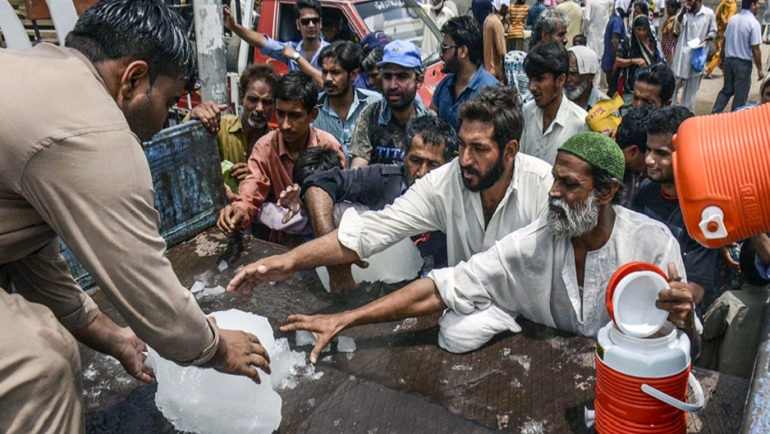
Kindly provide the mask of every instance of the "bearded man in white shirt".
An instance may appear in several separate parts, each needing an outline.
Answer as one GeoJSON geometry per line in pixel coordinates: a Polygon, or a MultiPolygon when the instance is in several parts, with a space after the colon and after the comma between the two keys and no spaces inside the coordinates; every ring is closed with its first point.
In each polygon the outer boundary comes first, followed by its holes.
{"type": "MultiPolygon", "coordinates": [[[[551,167],[542,161],[518,152],[518,143],[524,123],[515,88],[497,86],[484,88],[480,94],[463,104],[459,111],[459,157],[421,178],[390,206],[380,211],[363,213],[347,212],[343,217],[339,229],[284,254],[267,258],[246,266],[228,285],[228,291],[249,293],[259,282],[284,280],[298,270],[314,268],[318,266],[349,263],[366,258],[409,236],[439,230],[447,234],[447,256],[449,265],[453,265],[493,246],[496,241],[544,216],[547,209],[547,193],[552,183],[551,167]]],[[[489,314],[508,318],[512,328],[517,327],[510,315],[487,308],[489,314]]]]}
{"type": "Polygon", "coordinates": [[[549,193],[548,215],[502,239],[491,248],[452,268],[433,270],[427,277],[358,309],[331,315],[290,315],[281,331],[306,330],[314,333],[318,342],[311,353],[311,362],[315,362],[322,349],[336,334],[349,327],[424,315],[447,309],[440,322],[439,345],[453,352],[471,351],[484,344],[509,324],[487,317],[482,322],[476,313],[494,306],[501,312],[572,333],[595,337],[599,329],[610,321],[604,302],[606,285],[616,269],[630,261],[646,261],[668,270],[670,288],[660,288],[656,306],[669,312],[669,321],[688,332],[697,347],[691,288],[682,279],[684,271],[677,241],[663,224],[618,205],[624,197],[624,156],[616,143],[603,135],[588,132],[575,135],[560,147],[553,171],[554,181],[549,193]]]}

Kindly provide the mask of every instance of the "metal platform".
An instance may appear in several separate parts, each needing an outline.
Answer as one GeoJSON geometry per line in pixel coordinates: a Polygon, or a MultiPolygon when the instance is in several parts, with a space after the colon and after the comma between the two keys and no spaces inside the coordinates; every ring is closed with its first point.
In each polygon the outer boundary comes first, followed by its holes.
{"type": "MultiPolygon", "coordinates": [[[[584,405],[592,406],[595,376],[592,340],[522,321],[522,333],[501,335],[477,351],[466,355],[452,355],[437,347],[437,315],[416,320],[360,327],[341,333],[354,338],[358,346],[354,353],[336,353],[335,348],[320,359],[316,369],[325,373],[319,380],[301,380],[296,389],[280,391],[283,403],[280,432],[427,433],[471,433],[501,430],[520,433],[587,433],[583,419],[584,405]]],[[[87,409],[87,432],[92,433],[156,433],[177,432],[154,406],[155,385],[142,385],[125,374],[118,363],[83,347],[84,390],[87,409]]],[[[365,285],[354,294],[342,299],[326,294],[314,272],[304,272],[276,285],[261,285],[250,298],[225,295],[199,300],[205,313],[233,308],[267,316],[274,327],[276,338],[285,337],[294,345],[294,336],[276,330],[286,316],[293,313],[329,313],[359,306],[395,289],[381,284],[365,285]]],[[[226,284],[238,266],[284,250],[280,247],[253,239],[229,240],[211,228],[190,241],[173,248],[168,254],[183,285],[190,287],[196,275],[215,268],[223,258],[230,266],[216,277],[217,283],[226,284]]],[[[695,368],[708,399],[704,410],[688,418],[688,432],[733,433],[740,429],[749,380],[695,368]]],[[[102,309],[119,323],[124,323],[100,291],[93,296],[102,309]]]]}

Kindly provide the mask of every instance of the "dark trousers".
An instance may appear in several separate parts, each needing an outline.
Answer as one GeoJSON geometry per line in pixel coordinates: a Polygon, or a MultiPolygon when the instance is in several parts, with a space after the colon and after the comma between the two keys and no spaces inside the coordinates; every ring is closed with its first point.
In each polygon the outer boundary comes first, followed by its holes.
{"type": "Polygon", "coordinates": [[[751,84],[752,61],[730,57],[725,59],[723,64],[724,76],[724,84],[716,99],[712,113],[719,113],[723,111],[731,97],[733,96],[732,111],[746,104],[751,84]]]}

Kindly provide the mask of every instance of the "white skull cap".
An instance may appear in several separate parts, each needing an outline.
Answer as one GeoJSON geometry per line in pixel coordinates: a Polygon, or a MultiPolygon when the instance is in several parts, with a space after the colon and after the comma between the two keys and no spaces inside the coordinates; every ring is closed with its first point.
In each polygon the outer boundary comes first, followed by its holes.
{"type": "Polygon", "coordinates": [[[577,62],[579,74],[597,74],[599,71],[599,58],[595,51],[586,46],[578,45],[568,48],[568,51],[574,54],[577,62]]]}

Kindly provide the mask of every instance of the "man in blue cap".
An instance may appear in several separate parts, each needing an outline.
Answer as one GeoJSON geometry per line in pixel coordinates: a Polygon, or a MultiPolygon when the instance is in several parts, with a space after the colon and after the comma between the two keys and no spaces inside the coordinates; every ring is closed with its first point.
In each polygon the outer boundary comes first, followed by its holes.
{"type": "Polygon", "coordinates": [[[371,163],[381,163],[388,164],[402,161],[406,126],[411,119],[427,113],[427,109],[419,98],[415,98],[424,79],[420,50],[412,42],[396,40],[385,46],[382,61],[377,64],[380,69],[385,99],[368,105],[361,114],[354,131],[349,151],[352,159],[351,168],[365,167],[371,163]]]}

